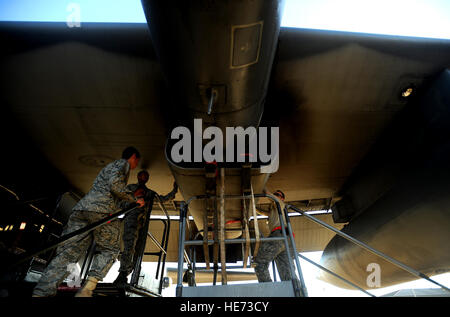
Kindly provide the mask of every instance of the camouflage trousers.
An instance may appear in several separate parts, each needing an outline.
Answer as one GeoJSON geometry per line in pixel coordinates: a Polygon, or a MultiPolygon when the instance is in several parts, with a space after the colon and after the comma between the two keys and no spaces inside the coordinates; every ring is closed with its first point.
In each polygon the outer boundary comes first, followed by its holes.
{"type": "MultiPolygon", "coordinates": [[[[257,276],[259,282],[272,282],[268,267],[274,259],[276,264],[279,275],[282,281],[291,280],[292,278],[290,271],[290,260],[293,260],[294,251],[289,241],[290,249],[291,259],[288,259],[284,241],[271,241],[261,242],[256,258],[254,260],[255,268],[255,272],[257,276]]],[[[270,233],[269,237],[283,237],[281,230],[277,230],[270,233]]]]}
{"type": "MultiPolygon", "coordinates": [[[[90,232],[80,236],[76,236],[57,248],[56,255],[51,261],[45,269],[41,278],[34,289],[33,294],[40,296],[54,296],[59,285],[70,273],[68,266],[78,262],[81,257],[85,255],[94,238],[96,250],[94,255],[91,267],[88,275],[101,281],[106,275],[117,257],[120,250],[120,228],[118,220],[114,220],[90,232]]],[[[106,217],[106,214],[87,211],[81,211],[75,210],[72,213],[63,231],[63,235],[78,230],[87,226],[106,217]]]]}
{"type": "Polygon", "coordinates": [[[139,233],[143,228],[145,216],[145,211],[142,209],[136,209],[125,216],[124,221],[124,226],[122,239],[123,243],[123,250],[120,256],[120,266],[119,271],[124,273],[129,274],[133,271],[135,259],[134,259],[136,244],[139,234],[139,233]]]}

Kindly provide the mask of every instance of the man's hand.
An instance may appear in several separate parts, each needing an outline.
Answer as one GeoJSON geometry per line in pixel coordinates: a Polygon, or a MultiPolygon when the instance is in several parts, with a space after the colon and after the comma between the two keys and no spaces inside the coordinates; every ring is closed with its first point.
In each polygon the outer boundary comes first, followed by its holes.
{"type": "Polygon", "coordinates": [[[139,198],[139,200],[138,198],[136,202],[139,206],[140,207],[144,207],[145,203],[144,199],[143,198],[139,198]]]}

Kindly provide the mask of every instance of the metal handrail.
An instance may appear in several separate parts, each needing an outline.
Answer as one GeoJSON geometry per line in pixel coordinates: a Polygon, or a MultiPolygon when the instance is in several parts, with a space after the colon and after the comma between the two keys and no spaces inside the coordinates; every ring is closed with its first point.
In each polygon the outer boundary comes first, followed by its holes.
{"type": "Polygon", "coordinates": [[[141,266],[143,260],[143,256],[148,255],[154,256],[158,256],[158,264],[157,269],[155,274],[155,278],[159,277],[160,281],[158,291],[160,295],[162,291],[164,270],[167,253],[168,240],[170,231],[170,218],[166,209],[162,203],[160,196],[154,191],[154,196],[156,196],[158,204],[159,204],[167,219],[151,219],[150,215],[153,207],[154,198],[151,199],[152,205],[146,205],[146,214],[147,214],[143,230],[147,233],[142,232],[142,235],[140,234],[138,239],[143,239],[139,242],[139,250],[137,253],[138,255],[135,260],[135,265],[129,286],[138,287],[137,284],[140,276],[141,266]],[[164,230],[161,245],[148,230],[150,222],[153,220],[159,220],[163,222],[164,226],[164,230]],[[145,247],[147,239],[147,236],[149,236],[158,248],[161,251],[157,252],[145,252],[145,247]],[[161,261],[163,264],[161,274],[159,274],[161,266],[161,261]]]}
{"type": "Polygon", "coordinates": [[[354,287],[372,297],[376,297],[376,296],[367,291],[353,283],[344,278],[337,274],[329,270],[317,263],[304,256],[299,253],[297,255],[306,261],[314,265],[324,271],[340,279],[346,283],[354,287]]]}
{"type": "Polygon", "coordinates": [[[164,249],[154,236],[148,231],[147,234],[151,239],[152,241],[159,250],[165,254],[167,254],[166,250],[164,250],[164,249]]]}
{"type": "MultiPolygon", "coordinates": [[[[167,254],[168,242],[170,234],[170,217],[159,195],[157,193],[156,195],[157,199],[160,207],[163,211],[167,219],[167,226],[165,226],[165,230],[162,239],[163,248],[165,249],[162,260],[161,276],[160,280],[159,293],[163,292],[162,291],[163,276],[164,274],[165,265],[167,254]]],[[[161,255],[159,258],[157,270],[156,275],[158,275],[160,267],[161,259],[161,255]]]]}
{"type": "Polygon", "coordinates": [[[426,280],[437,285],[450,293],[450,289],[439,283],[433,280],[423,273],[420,272],[379,251],[360,241],[346,234],[339,230],[316,218],[302,211],[296,207],[291,205],[286,205],[286,209],[291,209],[301,214],[309,219],[326,228],[333,231],[338,235],[356,244],[374,254],[401,268],[418,277],[426,280]]]}
{"type": "MultiPolygon", "coordinates": [[[[286,228],[284,224],[283,217],[280,205],[276,198],[269,194],[255,194],[251,195],[223,195],[223,197],[218,197],[214,195],[199,195],[190,197],[186,202],[182,202],[180,207],[179,238],[179,257],[178,274],[177,291],[176,289],[177,296],[181,296],[182,282],[181,278],[183,269],[182,261],[184,246],[191,243],[195,244],[198,242],[188,241],[184,241],[185,233],[185,223],[189,204],[194,200],[211,198],[209,199],[229,199],[231,200],[252,199],[252,197],[259,198],[265,197],[271,199],[276,205],[282,231],[283,237],[260,238],[260,242],[275,240],[284,240],[286,251],[288,258],[291,259],[290,248],[289,249],[288,237],[286,233],[286,228]]],[[[289,268],[291,273],[294,292],[297,296],[307,296],[307,292],[303,278],[299,261],[297,255],[297,251],[293,256],[295,260],[300,281],[300,285],[297,285],[294,271],[293,263],[289,260],[289,268]]],[[[225,239],[224,243],[240,243],[245,242],[245,238],[238,241],[240,239],[225,239]]],[[[291,240],[292,248],[296,250],[295,242],[292,236],[292,231],[288,226],[289,232],[289,236],[291,240]]],[[[290,227],[289,217],[285,217],[286,222],[290,227]]],[[[215,242],[212,240],[208,240],[208,244],[215,242]]],[[[199,244],[203,244],[202,240],[199,244]]]]}
{"type": "Polygon", "coordinates": [[[7,270],[11,269],[15,267],[40,254],[55,248],[65,243],[69,240],[75,237],[92,231],[114,219],[122,215],[128,214],[130,212],[136,209],[139,205],[135,203],[131,203],[128,207],[121,210],[109,216],[95,222],[85,227],[72,232],[65,235],[48,244],[48,245],[40,249],[31,251],[24,254],[21,259],[16,261],[7,267],[7,270]]]}
{"type": "MultiPolygon", "coordinates": [[[[335,273],[328,270],[322,266],[307,258],[298,253],[296,253],[297,256],[309,262],[323,270],[328,273],[333,275],[342,280],[348,284],[360,290],[370,296],[375,297],[374,295],[368,292],[351,282],[335,273]]],[[[226,239],[225,242],[226,244],[239,243],[243,243],[247,241],[244,239],[226,239]]],[[[207,195],[200,195],[189,198],[187,202],[188,203],[195,199],[216,198],[215,196],[210,197],[207,195]]],[[[268,238],[262,238],[261,241],[277,241],[284,240],[284,237],[272,237],[268,238]]],[[[183,245],[200,245],[205,242],[193,240],[191,241],[185,241],[183,245]]],[[[293,233],[290,223],[289,217],[286,211],[285,215],[288,228],[293,233]]],[[[233,199],[238,199],[244,197],[242,196],[227,196],[224,198],[233,199]]],[[[270,197],[266,194],[254,194],[255,197],[270,197]]],[[[212,244],[216,241],[212,240],[207,240],[208,245],[212,244]]],[[[254,243],[256,240],[254,237],[249,240],[254,243]]],[[[296,263],[299,269],[300,265],[301,264],[296,263]]],[[[282,221],[283,232],[284,230],[284,226],[282,221]]],[[[246,198],[250,198],[250,196],[244,196],[246,198]]],[[[295,241],[293,241],[293,246],[295,246],[295,241]]],[[[298,257],[294,257],[297,261],[298,261],[298,257]]],[[[293,240],[292,234],[290,236],[292,240],[293,240]]],[[[290,205],[286,205],[287,209],[290,205]]],[[[271,198],[274,199],[274,197],[271,198]]]]}

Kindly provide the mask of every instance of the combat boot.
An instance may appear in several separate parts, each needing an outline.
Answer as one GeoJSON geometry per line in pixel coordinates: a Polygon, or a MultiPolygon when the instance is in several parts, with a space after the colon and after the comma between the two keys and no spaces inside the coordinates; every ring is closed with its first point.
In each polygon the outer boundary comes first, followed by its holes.
{"type": "Polygon", "coordinates": [[[96,288],[98,281],[95,277],[88,277],[88,278],[84,286],[76,293],[75,297],[92,297],[93,291],[96,288]]]}
{"type": "Polygon", "coordinates": [[[122,270],[116,279],[113,283],[114,286],[119,287],[125,287],[128,281],[127,277],[128,275],[128,273],[123,271],[122,270]]]}

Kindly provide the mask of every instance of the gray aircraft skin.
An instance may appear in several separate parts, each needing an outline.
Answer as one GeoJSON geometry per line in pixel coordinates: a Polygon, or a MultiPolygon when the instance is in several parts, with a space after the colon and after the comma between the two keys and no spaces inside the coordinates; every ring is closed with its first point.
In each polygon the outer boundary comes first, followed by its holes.
{"type": "MultiPolygon", "coordinates": [[[[283,1],[152,1],[142,0],[148,24],[81,23],[81,27],[70,28],[64,23],[26,22],[0,22],[0,37],[4,48],[1,54],[1,80],[2,133],[5,145],[16,151],[18,158],[4,156],[1,164],[7,166],[2,183],[21,192],[68,190],[81,194],[87,192],[100,167],[119,156],[124,147],[134,144],[142,153],[142,168],[150,170],[151,188],[162,194],[169,192],[175,178],[180,189],[175,200],[182,201],[215,189],[207,186],[204,166],[177,164],[170,159],[170,134],[176,126],[192,127],[195,117],[203,120],[204,127],[279,127],[279,169],[273,174],[261,173],[259,166],[250,169],[253,191],[282,189],[288,203],[306,210],[315,202],[315,209],[332,209],[332,224],[348,234],[430,277],[450,270],[450,195],[450,40],[445,40],[287,28],[280,28],[283,1]],[[212,90],[218,95],[209,108],[212,90]]],[[[320,245],[305,243],[312,235],[293,223],[299,251],[324,251],[321,261],[323,266],[365,289],[372,288],[367,282],[369,264],[380,265],[382,287],[416,279],[413,275],[338,236],[332,237],[320,245]]],[[[241,168],[225,168],[225,194],[243,194],[241,168]]],[[[198,231],[204,228],[204,205],[199,201],[189,207],[198,231]]],[[[228,203],[226,207],[226,220],[238,220],[242,211],[239,203],[228,203]]],[[[347,284],[325,273],[321,278],[340,287],[349,288],[347,284]]],[[[139,168],[129,176],[134,180],[139,168]]]]}

